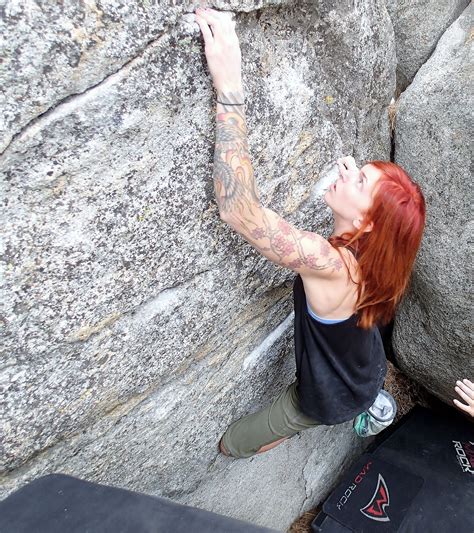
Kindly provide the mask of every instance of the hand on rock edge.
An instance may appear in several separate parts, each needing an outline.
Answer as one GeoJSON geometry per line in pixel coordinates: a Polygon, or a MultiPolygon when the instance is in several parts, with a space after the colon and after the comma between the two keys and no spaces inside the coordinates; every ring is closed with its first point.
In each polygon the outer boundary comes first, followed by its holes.
{"type": "Polygon", "coordinates": [[[208,65],[213,81],[214,86],[218,92],[231,91],[240,91],[242,88],[241,65],[241,53],[239,40],[235,31],[235,21],[231,18],[231,14],[217,11],[209,8],[203,9],[197,8],[195,17],[196,21],[199,25],[202,32],[205,44],[205,52],[208,65]]]}
{"type": "Polygon", "coordinates": [[[474,417],[474,383],[467,379],[463,379],[463,381],[458,380],[456,383],[455,391],[466,403],[461,402],[457,399],[454,399],[453,402],[455,406],[467,413],[472,417],[474,417]]]}

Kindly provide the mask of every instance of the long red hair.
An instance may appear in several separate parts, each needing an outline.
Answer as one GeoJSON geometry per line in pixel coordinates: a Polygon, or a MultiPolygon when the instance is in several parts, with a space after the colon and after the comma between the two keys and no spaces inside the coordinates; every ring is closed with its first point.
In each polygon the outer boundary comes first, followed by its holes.
{"type": "Polygon", "coordinates": [[[424,229],[426,212],[425,202],[421,189],[400,166],[391,162],[373,161],[368,163],[383,172],[377,183],[373,198],[373,204],[366,214],[363,225],[356,232],[330,237],[329,242],[335,247],[350,247],[355,251],[360,273],[356,310],[359,314],[358,325],[366,330],[376,324],[383,325],[391,321],[408,284],[424,229]],[[374,227],[368,232],[363,232],[371,221],[374,227]]]}

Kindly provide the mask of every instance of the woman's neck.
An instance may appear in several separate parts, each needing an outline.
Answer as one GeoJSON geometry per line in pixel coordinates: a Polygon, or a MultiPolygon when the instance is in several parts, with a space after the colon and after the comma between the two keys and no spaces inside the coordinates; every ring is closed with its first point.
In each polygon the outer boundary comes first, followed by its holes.
{"type": "Polygon", "coordinates": [[[355,229],[352,224],[344,220],[337,220],[337,218],[334,222],[333,233],[332,231],[331,237],[337,237],[347,233],[353,234],[355,231],[355,229]]]}

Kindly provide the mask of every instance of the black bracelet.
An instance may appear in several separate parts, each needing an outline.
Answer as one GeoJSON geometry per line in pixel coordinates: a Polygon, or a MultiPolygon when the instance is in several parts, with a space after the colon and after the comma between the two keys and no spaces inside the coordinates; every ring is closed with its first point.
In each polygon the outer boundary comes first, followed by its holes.
{"type": "Polygon", "coordinates": [[[218,104],[219,103],[223,105],[245,105],[245,103],[225,103],[218,100],[216,100],[218,104]]]}

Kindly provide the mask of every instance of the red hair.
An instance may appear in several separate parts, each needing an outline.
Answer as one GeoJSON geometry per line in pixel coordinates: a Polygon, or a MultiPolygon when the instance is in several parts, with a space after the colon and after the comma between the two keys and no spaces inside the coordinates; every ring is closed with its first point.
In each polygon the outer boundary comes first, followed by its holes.
{"type": "Polygon", "coordinates": [[[359,267],[360,277],[356,310],[360,314],[358,325],[366,330],[376,324],[386,324],[391,321],[408,284],[424,229],[426,212],[425,202],[421,189],[400,166],[391,162],[373,161],[368,163],[380,170],[382,174],[377,183],[374,193],[372,205],[367,212],[362,226],[357,232],[330,237],[329,242],[335,247],[350,247],[354,249],[359,267]],[[363,231],[372,221],[374,227],[368,232],[363,231]]]}

